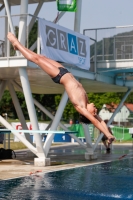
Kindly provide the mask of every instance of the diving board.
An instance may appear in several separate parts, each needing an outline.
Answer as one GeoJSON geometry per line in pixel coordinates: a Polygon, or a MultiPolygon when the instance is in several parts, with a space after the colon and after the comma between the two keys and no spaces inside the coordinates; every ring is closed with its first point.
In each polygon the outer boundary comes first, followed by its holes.
{"type": "Polygon", "coordinates": [[[62,134],[75,134],[78,132],[76,131],[61,131],[55,130],[57,131],[51,130],[43,130],[45,131],[39,130],[17,130],[11,129],[13,130],[5,129],[0,129],[0,133],[11,133],[16,132],[31,133],[44,133],[51,134],[49,133],[54,134],[52,133],[57,134],[55,133],[62,134]]]}

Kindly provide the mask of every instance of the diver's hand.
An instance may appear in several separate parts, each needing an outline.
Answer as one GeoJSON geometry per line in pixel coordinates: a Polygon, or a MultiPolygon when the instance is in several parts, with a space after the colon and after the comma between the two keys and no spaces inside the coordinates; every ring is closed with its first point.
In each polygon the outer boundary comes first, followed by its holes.
{"type": "Polygon", "coordinates": [[[112,135],[108,137],[108,143],[111,144],[112,144],[113,141],[115,141],[115,137],[112,135]]]}

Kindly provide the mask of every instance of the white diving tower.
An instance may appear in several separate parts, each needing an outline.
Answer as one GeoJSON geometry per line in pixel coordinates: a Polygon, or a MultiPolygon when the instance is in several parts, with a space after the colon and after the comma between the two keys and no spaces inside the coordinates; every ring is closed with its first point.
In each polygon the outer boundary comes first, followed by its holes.
{"type": "MultiPolygon", "coordinates": [[[[0,58],[0,98],[2,98],[3,93],[5,89],[8,89],[10,93],[19,119],[21,123],[24,130],[28,130],[27,125],[18,100],[15,91],[20,91],[24,93],[29,115],[33,130],[39,130],[37,118],[34,105],[35,105],[49,117],[53,121],[51,125],[50,130],[56,130],[59,124],[65,131],[69,131],[60,121],[63,112],[68,100],[67,94],[62,86],[55,84],[45,72],[41,70],[38,66],[31,62],[25,59],[19,52],[14,56],[10,56],[10,44],[6,37],[9,30],[13,33],[17,22],[19,29],[19,33],[18,38],[20,42],[24,45],[28,37],[27,37],[37,18],[38,14],[41,9],[43,4],[48,3],[53,1],[51,0],[7,0],[0,0],[1,5],[0,10],[5,9],[5,16],[0,16],[0,19],[3,25],[2,32],[3,36],[0,38],[4,45],[4,51],[0,58]],[[37,100],[32,98],[32,93],[45,94],[62,94],[62,98],[55,116],[54,116],[40,104],[37,100]],[[28,14],[28,5],[36,2],[37,6],[34,15],[28,14]],[[11,7],[16,5],[20,5],[20,15],[13,15],[11,12],[11,7]]],[[[112,61],[106,60],[98,61],[96,53],[97,38],[93,38],[95,45],[95,51],[94,58],[91,64],[91,70],[88,71],[79,69],[78,67],[65,63],[63,64],[81,83],[85,89],[87,93],[92,92],[126,92],[120,104],[108,123],[108,125],[112,122],[115,115],[119,110],[122,104],[130,93],[132,89],[132,81],[127,80],[124,72],[121,78],[116,76],[117,71],[118,73],[118,68],[124,68],[128,61],[126,60],[122,60],[120,61],[115,59],[112,61]],[[105,73],[109,70],[115,70],[115,72],[111,77],[109,73],[107,74],[105,73]],[[104,69],[102,71],[103,65],[104,69]]],[[[18,132],[14,131],[14,135],[16,135],[30,150],[32,152],[38,157],[34,159],[34,164],[37,166],[43,166],[50,165],[50,159],[48,158],[48,154],[54,135],[55,134],[48,134],[46,142],[43,147],[41,135],[39,133],[35,133],[34,135],[36,143],[34,147],[27,132],[24,139],[18,132]]],[[[102,136],[102,133],[94,145],[92,145],[91,139],[87,125],[83,125],[84,130],[86,139],[86,144],[82,143],[74,134],[70,134],[76,141],[86,149],[85,158],[89,160],[90,159],[96,158],[95,150],[102,136]]],[[[81,0],[77,0],[77,6],[78,8],[75,14],[74,31],[80,32],[80,25],[82,2],[81,0]]],[[[0,115],[0,122],[8,129],[12,130],[14,128],[0,115]]],[[[33,50],[37,47],[38,54],[40,51],[40,45],[39,39],[29,48],[33,50]]],[[[66,13],[61,11],[56,22],[66,13]]],[[[133,61],[130,59],[130,68],[133,68],[133,61]]]]}

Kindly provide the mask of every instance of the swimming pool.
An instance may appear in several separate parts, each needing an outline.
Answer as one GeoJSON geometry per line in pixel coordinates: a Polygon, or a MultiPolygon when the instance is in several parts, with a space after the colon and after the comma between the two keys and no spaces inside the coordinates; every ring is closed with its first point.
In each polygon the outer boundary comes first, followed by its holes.
{"type": "Polygon", "coordinates": [[[88,166],[53,172],[51,172],[44,174],[39,174],[36,176],[33,175],[31,176],[14,179],[4,181],[0,181],[0,199],[5,200],[5,199],[14,200],[113,200],[118,199],[122,200],[127,199],[133,199],[133,159],[129,158],[131,159],[126,159],[122,160],[88,166]]]}

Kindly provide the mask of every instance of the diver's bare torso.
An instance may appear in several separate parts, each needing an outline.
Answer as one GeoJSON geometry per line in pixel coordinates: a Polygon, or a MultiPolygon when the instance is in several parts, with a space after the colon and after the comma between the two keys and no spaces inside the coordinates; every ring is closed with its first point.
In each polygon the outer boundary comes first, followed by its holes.
{"type": "Polygon", "coordinates": [[[87,107],[88,99],[87,95],[84,89],[81,84],[77,81],[71,73],[66,73],[68,74],[63,75],[60,81],[60,83],[64,85],[66,91],[70,100],[76,109],[76,106],[81,106],[79,107],[85,108],[87,107]]]}

